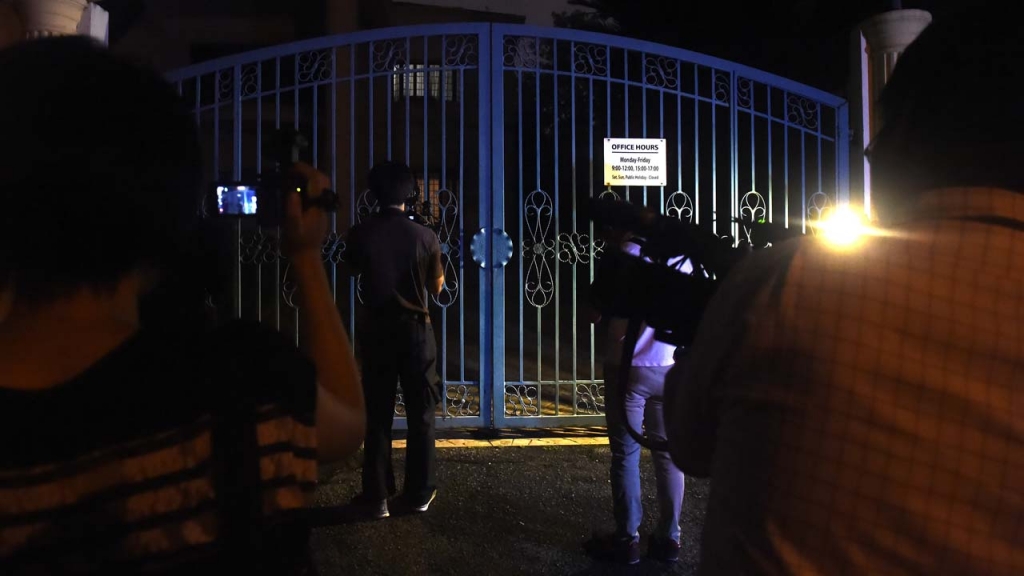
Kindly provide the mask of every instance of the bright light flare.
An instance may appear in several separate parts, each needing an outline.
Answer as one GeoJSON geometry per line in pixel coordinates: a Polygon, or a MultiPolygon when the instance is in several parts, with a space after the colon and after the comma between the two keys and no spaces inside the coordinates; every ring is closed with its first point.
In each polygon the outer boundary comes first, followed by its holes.
{"type": "Polygon", "coordinates": [[[844,205],[838,207],[824,218],[816,225],[818,236],[837,248],[851,248],[860,242],[869,232],[869,227],[864,215],[844,205]]]}

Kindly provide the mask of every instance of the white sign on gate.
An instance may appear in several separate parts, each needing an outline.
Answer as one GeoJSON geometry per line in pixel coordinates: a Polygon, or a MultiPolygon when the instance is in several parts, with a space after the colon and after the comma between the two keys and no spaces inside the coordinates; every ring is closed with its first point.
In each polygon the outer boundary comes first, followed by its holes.
{"type": "Polygon", "coordinates": [[[604,139],[604,178],[606,186],[667,186],[667,147],[665,139],[629,139],[608,138],[604,139]]]}

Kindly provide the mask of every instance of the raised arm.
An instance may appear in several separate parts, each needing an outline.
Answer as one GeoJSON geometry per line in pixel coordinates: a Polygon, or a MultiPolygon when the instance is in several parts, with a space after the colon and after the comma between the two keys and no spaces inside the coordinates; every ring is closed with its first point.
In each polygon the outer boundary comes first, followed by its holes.
{"type": "MultiPolygon", "coordinates": [[[[362,442],[365,431],[365,408],[360,378],[352,347],[333,298],[321,256],[321,245],[328,229],[327,215],[318,208],[302,209],[300,197],[293,193],[287,199],[283,244],[282,249],[290,261],[298,286],[302,347],[316,365],[318,383],[316,425],[319,458],[323,461],[340,459],[356,451],[362,442]]],[[[308,179],[308,193],[314,198],[330,185],[328,178],[308,165],[300,164],[295,169],[308,179]]]]}

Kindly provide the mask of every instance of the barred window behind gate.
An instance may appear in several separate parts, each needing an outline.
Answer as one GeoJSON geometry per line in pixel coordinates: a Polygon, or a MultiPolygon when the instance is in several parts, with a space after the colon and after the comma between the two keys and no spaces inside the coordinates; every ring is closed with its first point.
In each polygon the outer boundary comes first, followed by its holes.
{"type": "Polygon", "coordinates": [[[422,64],[409,64],[394,66],[395,73],[393,77],[393,99],[397,101],[404,97],[423,98],[428,96],[433,99],[440,99],[443,90],[445,101],[450,102],[455,101],[455,76],[453,71],[449,70],[443,71],[429,68],[422,64]]]}

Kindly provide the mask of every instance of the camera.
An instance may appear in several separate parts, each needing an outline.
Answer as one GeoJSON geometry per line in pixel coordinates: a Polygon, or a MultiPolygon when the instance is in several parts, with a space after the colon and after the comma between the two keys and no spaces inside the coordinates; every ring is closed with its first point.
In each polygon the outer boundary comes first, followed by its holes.
{"type": "Polygon", "coordinates": [[[414,196],[406,205],[406,210],[405,215],[410,220],[425,227],[436,230],[437,224],[433,215],[430,211],[429,202],[425,201],[421,203],[416,203],[414,196]]]}
{"type": "Polygon", "coordinates": [[[700,227],[627,202],[609,199],[593,199],[590,204],[591,220],[599,227],[633,233],[641,247],[642,258],[612,250],[606,250],[596,271],[592,291],[593,303],[605,317],[638,318],[654,329],[659,340],[679,346],[691,345],[704,310],[724,277],[750,252],[799,235],[799,231],[760,221],[736,219],[747,233],[739,243],[731,237],[718,235],[700,227]],[[694,273],[688,274],[668,265],[669,260],[683,255],[691,261],[694,273]]]}
{"type": "Polygon", "coordinates": [[[436,224],[429,208],[429,201],[425,199],[420,203],[420,199],[424,197],[415,173],[411,168],[407,171],[412,184],[412,188],[404,203],[406,207],[405,212],[405,216],[412,221],[428,228],[434,229],[436,224]]]}
{"type": "Polygon", "coordinates": [[[411,221],[436,231],[438,227],[437,221],[431,209],[429,200],[425,198],[420,202],[422,195],[416,173],[405,164],[397,161],[388,160],[380,164],[376,165],[370,174],[370,200],[377,203],[370,211],[375,212],[379,211],[383,204],[376,194],[375,189],[388,189],[394,186],[404,187],[408,183],[409,189],[407,194],[400,202],[405,205],[404,216],[411,221]]]}
{"type": "Polygon", "coordinates": [[[213,182],[202,196],[202,213],[206,218],[191,236],[173,266],[175,273],[144,301],[141,313],[144,326],[163,330],[192,330],[201,325],[219,323],[218,310],[229,306],[232,296],[230,270],[237,257],[229,247],[237,244],[234,227],[223,224],[244,220],[266,227],[276,227],[282,224],[287,193],[299,193],[304,209],[317,205],[326,211],[336,211],[338,198],[332,190],[325,190],[315,199],[308,196],[306,179],[292,170],[309,143],[299,132],[291,130],[278,130],[263,139],[268,143],[263,155],[272,161],[270,170],[258,177],[242,181],[213,182]]]}
{"type": "Polygon", "coordinates": [[[318,198],[309,198],[307,190],[307,184],[302,177],[292,172],[291,167],[298,162],[303,151],[308,148],[308,140],[299,132],[292,130],[276,130],[268,137],[269,155],[274,165],[271,170],[252,181],[213,183],[206,198],[206,213],[216,218],[254,218],[259,225],[269,227],[280,226],[283,219],[286,195],[294,191],[300,195],[303,209],[318,206],[328,212],[336,211],[338,198],[334,190],[324,190],[318,198]]]}
{"type": "MultiPolygon", "coordinates": [[[[655,338],[669,344],[688,347],[692,344],[705,310],[721,282],[740,261],[750,252],[799,235],[799,231],[760,221],[736,219],[745,231],[745,238],[737,242],[734,238],[721,236],[692,224],[626,202],[608,199],[593,199],[590,204],[590,219],[600,228],[634,234],[631,240],[641,245],[641,258],[609,247],[601,257],[591,289],[592,303],[602,316],[628,319],[629,323],[623,343],[623,357],[618,361],[620,382],[629,382],[633,354],[643,323],[655,330],[655,338]],[[690,259],[693,273],[685,273],[668,263],[681,256],[690,259]]],[[[653,450],[668,450],[668,443],[647,438],[627,424],[625,429],[638,443],[653,450]]],[[[620,421],[627,422],[624,404],[608,408],[619,411],[620,421]]]]}
{"type": "Polygon", "coordinates": [[[258,212],[258,184],[236,183],[218,183],[213,186],[216,197],[216,215],[221,216],[256,216],[258,212]]]}

